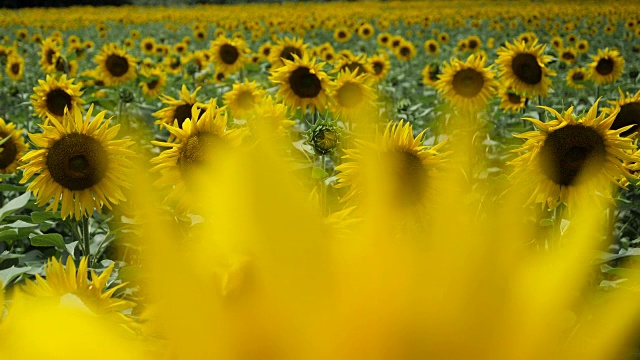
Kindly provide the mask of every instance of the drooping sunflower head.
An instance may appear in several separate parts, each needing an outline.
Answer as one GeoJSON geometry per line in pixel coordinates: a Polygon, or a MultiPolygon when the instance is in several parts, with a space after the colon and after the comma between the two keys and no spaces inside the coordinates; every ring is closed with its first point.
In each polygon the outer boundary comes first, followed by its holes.
{"type": "Polygon", "coordinates": [[[104,45],[99,53],[95,58],[95,61],[98,65],[98,71],[102,74],[102,78],[106,86],[113,86],[127,81],[136,77],[136,64],[137,60],[131,56],[127,54],[126,50],[113,43],[109,43],[104,45]]]}
{"type": "Polygon", "coordinates": [[[244,67],[246,60],[246,43],[242,40],[237,38],[229,39],[224,36],[220,36],[215,40],[211,42],[210,52],[212,55],[212,61],[215,65],[217,70],[230,74],[238,71],[244,67]]]}
{"type": "Polygon", "coordinates": [[[101,112],[91,119],[93,104],[84,118],[81,108],[76,106],[70,111],[66,111],[63,120],[59,121],[54,117],[49,118],[51,125],[40,125],[44,132],[40,134],[29,134],[30,139],[40,149],[31,151],[22,158],[23,177],[20,182],[25,183],[35,176],[34,180],[29,183],[28,190],[32,191],[38,205],[43,206],[52,199],[51,203],[46,210],[56,212],[60,203],[62,219],[72,215],[76,219],[91,215],[94,210],[101,212],[103,205],[111,209],[112,205],[126,200],[121,187],[128,187],[128,177],[132,164],[129,159],[135,154],[127,148],[133,143],[128,140],[115,140],[120,125],[110,126],[110,120],[103,121],[106,111],[101,112]]]}
{"type": "Polygon", "coordinates": [[[284,60],[293,61],[295,56],[303,58],[307,50],[307,46],[301,38],[292,38],[286,37],[283,39],[279,39],[272,48],[269,57],[269,61],[274,69],[285,65],[284,60]]]}
{"type": "Polygon", "coordinates": [[[536,119],[525,118],[536,126],[538,130],[521,134],[515,136],[527,140],[521,148],[514,151],[524,153],[510,163],[516,167],[512,178],[520,189],[525,188],[532,193],[528,203],[540,203],[554,209],[560,202],[572,206],[585,199],[599,194],[607,198],[611,198],[611,184],[617,184],[626,177],[630,176],[625,163],[636,162],[638,155],[632,154],[635,147],[631,139],[620,137],[620,133],[629,129],[629,127],[614,130],[610,129],[617,114],[617,110],[607,116],[603,113],[597,116],[597,101],[585,116],[574,117],[572,106],[563,115],[550,108],[543,107],[555,116],[555,120],[544,123],[536,119]]]}
{"type": "Polygon", "coordinates": [[[353,73],[347,69],[339,73],[333,88],[329,93],[331,100],[331,108],[334,114],[340,116],[343,120],[350,121],[366,121],[370,118],[375,107],[373,102],[376,97],[375,93],[369,83],[367,74],[363,74],[353,73]]]}
{"type": "Polygon", "coordinates": [[[568,71],[566,77],[566,82],[569,87],[576,89],[580,89],[584,88],[584,84],[589,78],[589,74],[586,69],[581,67],[576,67],[578,68],[573,68],[568,71]]]}
{"type": "Polygon", "coordinates": [[[627,92],[626,95],[619,89],[620,96],[618,100],[611,102],[615,107],[603,109],[607,114],[617,113],[611,126],[611,130],[617,130],[630,126],[630,128],[622,132],[620,136],[630,136],[638,132],[640,124],[640,90],[633,96],[627,92]]]}
{"type": "Polygon", "coordinates": [[[155,185],[169,190],[165,203],[174,207],[177,212],[187,212],[198,199],[192,195],[198,190],[196,181],[203,175],[216,160],[217,148],[229,145],[238,146],[247,132],[243,129],[227,130],[228,117],[224,108],[217,108],[215,99],[210,99],[205,111],[198,105],[191,107],[191,113],[183,123],[181,128],[177,126],[177,122],[172,125],[166,125],[166,129],[171,133],[173,141],[165,142],[152,141],[154,145],[169,148],[150,161],[156,165],[151,171],[158,171],[162,174],[155,185]]]}
{"type": "Polygon", "coordinates": [[[45,80],[38,80],[39,85],[33,88],[34,93],[31,97],[31,102],[35,110],[37,115],[43,119],[46,124],[49,117],[53,117],[61,121],[65,113],[65,109],[71,110],[75,107],[85,102],[79,97],[83,94],[80,90],[80,85],[74,84],[74,79],[67,79],[66,74],[59,77],[47,75],[45,80]]]}
{"type": "Polygon", "coordinates": [[[244,119],[244,117],[250,114],[261,101],[265,93],[265,91],[255,81],[249,82],[246,78],[244,83],[235,83],[233,86],[231,91],[227,92],[224,96],[224,102],[231,112],[232,116],[238,119],[244,119]]]}
{"type": "Polygon", "coordinates": [[[518,94],[512,89],[502,87],[499,92],[499,96],[501,101],[500,108],[506,111],[515,113],[521,110],[526,107],[527,98],[518,94]]]}
{"type": "Polygon", "coordinates": [[[198,104],[196,96],[198,92],[201,88],[199,87],[195,89],[193,93],[190,93],[185,84],[183,85],[180,94],[180,99],[176,99],[165,94],[160,95],[162,102],[167,106],[153,114],[158,120],[154,123],[161,127],[170,126],[168,125],[174,126],[174,123],[177,122],[175,126],[182,129],[182,125],[186,119],[189,119],[192,114],[192,109],[194,105],[198,104]]]}
{"type": "Polygon", "coordinates": [[[381,136],[376,137],[375,143],[359,142],[358,148],[346,150],[342,165],[336,166],[338,181],[337,188],[348,188],[341,200],[346,203],[356,205],[376,194],[367,194],[368,191],[379,191],[381,196],[387,197],[383,200],[390,206],[406,209],[425,206],[433,195],[433,188],[432,178],[442,164],[446,154],[438,152],[444,143],[431,147],[422,145],[425,131],[415,136],[411,124],[401,121],[397,123],[390,122],[381,136]]]}
{"type": "Polygon", "coordinates": [[[454,58],[450,63],[445,63],[436,85],[436,89],[446,98],[451,102],[452,106],[464,111],[471,111],[478,110],[484,107],[497,89],[498,82],[494,79],[495,76],[491,66],[484,68],[485,61],[481,58],[472,55],[464,62],[454,58]]]}
{"type": "Polygon", "coordinates": [[[551,81],[548,76],[556,76],[555,71],[548,69],[545,65],[550,61],[551,57],[543,54],[545,46],[534,41],[528,44],[514,42],[514,44],[507,42],[506,46],[498,50],[499,57],[496,61],[500,68],[500,76],[503,80],[505,86],[513,88],[520,93],[535,96],[546,96],[551,85],[551,81]]]}
{"type": "Polygon", "coordinates": [[[590,77],[597,85],[604,85],[612,83],[620,78],[623,72],[625,61],[624,59],[617,50],[611,50],[607,48],[603,50],[598,48],[598,54],[591,57],[594,60],[588,65],[590,72],[590,77]]]}
{"type": "Polygon", "coordinates": [[[0,173],[5,174],[10,174],[15,173],[20,160],[28,148],[22,136],[20,131],[16,129],[16,125],[12,123],[7,123],[0,117],[0,142],[3,142],[0,146],[0,173]]]}
{"type": "Polygon", "coordinates": [[[98,316],[112,317],[124,325],[133,325],[133,320],[121,313],[136,306],[133,302],[114,297],[115,292],[127,285],[127,283],[121,283],[107,290],[107,283],[114,269],[115,263],[113,263],[98,276],[95,271],[91,270],[91,282],[88,278],[88,257],[82,257],[77,268],[72,257],[68,256],[66,266],[53,257],[48,260],[44,267],[44,278],[37,274],[35,281],[27,280],[21,289],[25,294],[33,297],[60,298],[60,300],[78,301],[94,314],[98,316]]]}
{"type": "Polygon", "coordinates": [[[309,107],[323,111],[328,101],[328,91],[332,86],[328,75],[321,69],[324,63],[316,63],[316,59],[311,59],[307,56],[300,58],[294,55],[294,61],[285,60],[285,66],[275,69],[270,79],[274,84],[281,85],[276,96],[293,109],[301,108],[304,112],[309,107]]]}

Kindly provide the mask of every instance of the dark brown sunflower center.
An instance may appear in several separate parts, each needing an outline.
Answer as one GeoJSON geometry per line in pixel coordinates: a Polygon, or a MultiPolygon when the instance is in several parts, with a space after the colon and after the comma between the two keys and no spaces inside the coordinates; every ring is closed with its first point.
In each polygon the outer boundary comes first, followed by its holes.
{"type": "Polygon", "coordinates": [[[620,110],[611,126],[611,130],[616,130],[633,124],[633,127],[621,133],[621,136],[626,136],[631,134],[637,131],[640,123],[640,102],[633,102],[621,106],[620,110]]]}
{"type": "Polygon", "coordinates": [[[472,98],[478,95],[481,91],[484,85],[484,79],[483,75],[479,72],[473,69],[464,69],[459,71],[454,75],[452,83],[455,92],[461,96],[468,98],[472,98]]]}
{"type": "Polygon", "coordinates": [[[508,99],[510,103],[515,104],[520,104],[521,102],[521,98],[519,95],[512,93],[508,93],[508,99]]]}
{"type": "Polygon", "coordinates": [[[525,53],[519,53],[513,58],[512,65],[512,70],[515,76],[521,81],[527,84],[531,85],[535,85],[540,83],[542,79],[542,69],[538,62],[537,57],[531,54],[525,53]]]}
{"type": "Polygon", "coordinates": [[[53,64],[54,56],[56,53],[56,51],[52,49],[47,49],[45,55],[45,59],[47,64],[51,65],[53,64]]]}
{"type": "Polygon", "coordinates": [[[47,110],[52,114],[59,117],[64,115],[64,111],[65,107],[71,110],[72,102],[72,97],[64,90],[60,88],[49,91],[46,95],[46,99],[45,101],[47,110]]]}
{"type": "Polygon", "coordinates": [[[418,156],[414,153],[403,150],[394,150],[383,153],[383,157],[388,162],[391,185],[392,185],[392,194],[400,205],[407,206],[415,204],[423,198],[425,182],[427,178],[427,170],[418,156]]]}
{"type": "Polygon", "coordinates": [[[302,52],[299,48],[291,46],[285,46],[281,52],[280,54],[280,58],[283,58],[290,61],[294,61],[294,55],[295,55],[300,58],[302,57],[302,52]]]}
{"type": "Polygon", "coordinates": [[[149,90],[153,90],[154,89],[158,86],[159,82],[159,80],[158,79],[154,79],[147,83],[147,87],[149,90]]]}
{"type": "Polygon", "coordinates": [[[367,36],[368,35],[370,34],[370,29],[368,28],[364,28],[362,31],[363,35],[367,36]]]}
{"type": "Polygon", "coordinates": [[[384,65],[379,62],[374,62],[372,66],[373,69],[375,74],[377,75],[381,74],[384,69],[384,65]]]}
{"type": "Polygon", "coordinates": [[[408,57],[411,53],[411,51],[409,47],[404,46],[400,48],[399,52],[402,57],[408,57]]]}
{"type": "Polygon", "coordinates": [[[174,118],[178,123],[178,127],[181,128],[185,120],[191,117],[193,104],[184,104],[177,106],[174,111],[174,118]]]}
{"type": "MultiPolygon", "coordinates": [[[[12,138],[8,140],[0,146],[1,151],[0,152],[0,169],[4,170],[6,168],[13,163],[16,157],[17,153],[17,148],[12,138]]],[[[0,140],[12,135],[0,131],[0,140]]]]}
{"type": "Polygon", "coordinates": [[[322,85],[320,80],[316,74],[311,73],[309,68],[305,67],[299,67],[291,73],[289,80],[289,84],[294,94],[300,98],[314,98],[322,91],[322,85]]]}
{"type": "Polygon", "coordinates": [[[598,74],[603,75],[608,75],[612,73],[614,69],[614,62],[612,59],[608,58],[603,58],[598,61],[598,62],[595,69],[598,74]]]}
{"type": "Polygon", "coordinates": [[[575,59],[575,55],[571,52],[569,51],[567,51],[562,53],[562,58],[565,60],[571,61],[575,59]]]}
{"type": "Polygon", "coordinates": [[[468,44],[468,48],[473,50],[473,49],[477,48],[478,44],[477,40],[473,39],[469,40],[468,44]]]}
{"type": "Polygon", "coordinates": [[[393,40],[391,44],[392,47],[395,48],[399,46],[400,44],[400,40],[393,40]]]}
{"type": "Polygon", "coordinates": [[[380,38],[380,41],[384,44],[388,43],[389,39],[387,36],[384,36],[380,38]]]}
{"type": "Polygon", "coordinates": [[[12,63],[10,67],[10,72],[15,75],[18,75],[20,72],[20,63],[12,63]]]}
{"type": "Polygon", "coordinates": [[[220,48],[219,53],[221,60],[226,64],[230,65],[235,64],[235,63],[238,59],[240,54],[239,53],[238,49],[234,46],[230,44],[223,44],[220,48]]]}
{"type": "Polygon", "coordinates": [[[435,44],[432,43],[428,45],[429,51],[433,53],[434,52],[436,52],[437,48],[435,44]]]}
{"type": "Polygon", "coordinates": [[[198,133],[187,138],[187,139],[180,148],[177,164],[179,171],[185,180],[195,169],[201,168],[207,157],[207,153],[220,139],[216,136],[210,133],[198,133]]]}
{"type": "Polygon", "coordinates": [[[352,83],[345,83],[337,92],[337,99],[340,104],[341,105],[346,108],[351,108],[356,106],[362,102],[364,95],[362,88],[358,84],[352,83]]]}
{"type": "Polygon", "coordinates": [[[238,104],[240,108],[245,109],[250,109],[254,104],[254,98],[253,94],[249,91],[243,91],[238,95],[237,100],[238,104]]]}
{"type": "Polygon", "coordinates": [[[225,79],[226,75],[224,73],[220,72],[216,74],[216,79],[219,81],[221,81],[225,79]]]}
{"type": "Polygon", "coordinates": [[[76,133],[72,133],[63,136],[52,145],[48,152],[46,160],[46,164],[53,180],[68,190],[77,191],[89,188],[99,183],[104,177],[107,171],[109,163],[108,153],[100,142],[89,135],[76,133]]]}
{"type": "Polygon", "coordinates": [[[267,47],[265,48],[263,48],[262,52],[263,56],[267,57],[269,56],[271,52],[271,48],[267,47]]]}
{"type": "Polygon", "coordinates": [[[152,43],[148,42],[144,44],[144,46],[147,51],[149,51],[153,50],[153,46],[154,47],[152,43]]]}
{"type": "Polygon", "coordinates": [[[105,63],[107,70],[112,76],[116,77],[120,77],[126,74],[129,70],[129,63],[126,57],[114,54],[110,54],[107,58],[105,63]]]}
{"type": "Polygon", "coordinates": [[[342,39],[346,38],[347,34],[343,31],[339,31],[341,32],[338,32],[338,38],[342,39]]]}
{"type": "Polygon", "coordinates": [[[545,140],[540,152],[541,165],[543,174],[557,185],[566,186],[573,185],[580,174],[587,168],[594,168],[600,166],[604,163],[606,156],[606,150],[604,140],[600,134],[592,128],[581,125],[569,125],[550,133],[545,140]]]}
{"type": "Polygon", "coordinates": [[[583,81],[585,78],[585,74],[581,72],[577,72],[572,75],[572,80],[575,81],[583,81]]]}

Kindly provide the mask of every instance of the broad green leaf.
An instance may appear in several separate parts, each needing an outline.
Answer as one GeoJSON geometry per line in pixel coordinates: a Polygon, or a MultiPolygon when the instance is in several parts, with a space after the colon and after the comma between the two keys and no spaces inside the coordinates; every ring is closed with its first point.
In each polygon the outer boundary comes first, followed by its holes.
{"type": "Polygon", "coordinates": [[[0,231],[0,242],[4,242],[10,244],[11,244],[20,237],[20,236],[17,229],[8,229],[6,230],[0,231]]]}
{"type": "Polygon", "coordinates": [[[27,192],[22,195],[13,199],[0,209],[0,220],[2,220],[8,215],[24,207],[28,202],[31,196],[31,192],[27,192]]]}
{"type": "Polygon", "coordinates": [[[31,213],[31,218],[34,223],[39,224],[47,220],[53,219],[55,218],[59,218],[59,214],[53,214],[52,212],[48,211],[35,211],[31,213]]]}
{"type": "Polygon", "coordinates": [[[60,250],[64,250],[66,249],[64,240],[61,234],[49,234],[35,235],[30,237],[31,245],[36,246],[54,246],[60,250]]]}
{"type": "Polygon", "coordinates": [[[65,248],[67,251],[72,257],[75,261],[74,251],[75,253],[75,248],[77,247],[78,243],[78,241],[75,241],[68,244],[65,244],[65,248]]]}
{"type": "Polygon", "coordinates": [[[3,285],[3,289],[4,288],[20,275],[25,273],[32,269],[30,268],[32,267],[19,267],[11,266],[13,267],[3,270],[0,271],[0,281],[3,285]]]}

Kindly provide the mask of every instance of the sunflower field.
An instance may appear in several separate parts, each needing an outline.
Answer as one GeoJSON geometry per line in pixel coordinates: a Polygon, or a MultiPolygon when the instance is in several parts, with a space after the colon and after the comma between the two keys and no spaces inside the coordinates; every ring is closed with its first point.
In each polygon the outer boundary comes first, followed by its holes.
{"type": "Polygon", "coordinates": [[[218,5],[42,8],[0,11],[0,359],[566,359],[639,359],[640,350],[640,152],[637,146],[640,117],[640,4],[629,1],[433,1],[413,2],[349,2],[218,5]]]}

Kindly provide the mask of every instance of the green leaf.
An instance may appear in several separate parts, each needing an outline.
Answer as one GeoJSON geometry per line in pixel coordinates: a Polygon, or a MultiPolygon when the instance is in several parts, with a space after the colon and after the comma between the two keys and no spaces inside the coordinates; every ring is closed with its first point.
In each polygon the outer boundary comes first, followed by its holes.
{"type": "Polygon", "coordinates": [[[13,267],[3,270],[0,271],[0,282],[2,283],[2,287],[5,288],[11,282],[19,276],[31,270],[31,267],[23,267],[17,268],[19,267],[11,266],[13,267]]]}
{"type": "Polygon", "coordinates": [[[59,249],[64,250],[66,249],[64,240],[61,234],[49,234],[35,235],[30,237],[31,245],[34,246],[54,246],[59,249]]]}
{"type": "Polygon", "coordinates": [[[59,214],[53,214],[52,212],[48,211],[35,211],[31,213],[31,218],[34,223],[39,224],[47,220],[53,219],[55,218],[59,218],[59,214]]]}
{"type": "Polygon", "coordinates": [[[8,215],[24,207],[28,202],[31,196],[31,192],[27,192],[20,196],[13,199],[0,209],[0,220],[2,220],[8,215]]]}
{"type": "Polygon", "coordinates": [[[74,241],[74,242],[67,244],[65,244],[65,248],[67,251],[72,257],[75,260],[74,252],[77,245],[78,245],[78,241],[74,241]]]}
{"type": "Polygon", "coordinates": [[[329,174],[324,170],[323,169],[318,167],[314,167],[312,170],[312,178],[317,179],[322,179],[326,178],[329,174]]]}
{"type": "Polygon", "coordinates": [[[7,184],[2,183],[1,185],[0,183],[0,191],[6,192],[13,191],[18,192],[22,192],[26,191],[26,186],[17,185],[7,184]]]}
{"type": "Polygon", "coordinates": [[[7,229],[9,230],[0,231],[0,242],[4,242],[8,244],[11,244],[20,237],[17,229],[7,229]]]}

